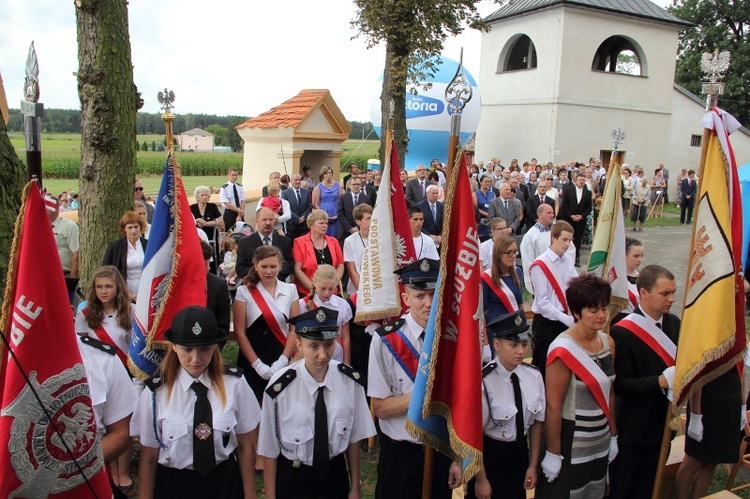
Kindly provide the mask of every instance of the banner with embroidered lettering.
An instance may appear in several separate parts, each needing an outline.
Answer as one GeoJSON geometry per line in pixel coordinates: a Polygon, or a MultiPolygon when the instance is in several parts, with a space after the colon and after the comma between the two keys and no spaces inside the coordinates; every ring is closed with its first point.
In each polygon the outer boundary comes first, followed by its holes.
{"type": "Polygon", "coordinates": [[[397,146],[392,140],[390,155],[386,155],[386,162],[383,172],[381,185],[371,219],[369,236],[364,252],[358,292],[358,303],[355,320],[359,324],[369,321],[386,319],[398,316],[402,313],[401,287],[397,277],[393,272],[398,268],[417,260],[410,228],[404,191],[400,178],[397,146]]]}
{"type": "Polygon", "coordinates": [[[622,184],[620,166],[611,158],[596,230],[594,236],[588,268],[588,272],[606,280],[610,283],[612,290],[609,309],[611,317],[628,306],[628,287],[626,263],[625,232],[622,209],[622,184]]]}
{"type": "Polygon", "coordinates": [[[29,182],[24,189],[22,206],[16,224],[8,268],[7,287],[0,320],[2,329],[18,361],[9,358],[8,345],[2,344],[0,356],[5,364],[0,375],[0,468],[0,497],[51,498],[111,497],[112,493],[97,432],[90,391],[80,353],[67,291],[51,225],[37,183],[29,182]]]}
{"type": "Polygon", "coordinates": [[[706,148],[705,162],[701,167],[692,243],[689,247],[685,301],[675,367],[674,390],[675,411],[679,413],[679,408],[689,395],[742,361],[746,343],[743,283],[741,262],[743,225],[737,168],[729,137],[740,125],[732,116],[715,107],[705,115],[702,121],[703,126],[710,130],[706,148]]]}
{"type": "Polygon", "coordinates": [[[481,362],[479,328],[482,266],[479,259],[479,242],[468,173],[468,164],[461,149],[456,162],[448,173],[443,234],[439,277],[430,314],[416,378],[407,415],[407,430],[411,435],[462,464],[464,484],[468,482],[481,469],[483,441],[481,391],[481,362]]]}
{"type": "Polygon", "coordinates": [[[167,159],[155,207],[154,215],[144,258],[142,274],[136,302],[128,366],[132,374],[141,379],[146,379],[155,374],[158,369],[168,344],[164,338],[164,333],[171,325],[172,319],[177,312],[188,305],[206,306],[206,285],[207,273],[198,235],[188,202],[178,165],[170,153],[167,159]]]}

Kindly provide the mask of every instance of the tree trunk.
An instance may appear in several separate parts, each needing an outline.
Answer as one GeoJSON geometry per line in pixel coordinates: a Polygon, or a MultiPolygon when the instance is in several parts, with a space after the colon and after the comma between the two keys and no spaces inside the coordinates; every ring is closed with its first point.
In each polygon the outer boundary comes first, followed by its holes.
{"type": "Polygon", "coordinates": [[[406,124],[406,116],[405,101],[409,54],[409,48],[388,40],[386,44],[385,66],[381,96],[381,146],[380,151],[381,165],[385,165],[385,139],[388,119],[391,115],[391,101],[393,105],[393,112],[394,124],[393,135],[398,151],[400,168],[405,168],[405,156],[409,139],[406,124]]]}
{"type": "Polygon", "coordinates": [[[80,275],[82,287],[86,288],[94,271],[100,266],[107,244],[118,237],[117,230],[120,218],[125,211],[133,209],[133,191],[136,169],[136,136],[135,131],[138,96],[133,80],[128,22],[127,5],[126,0],[76,0],[78,51],[79,61],[78,88],[81,105],[81,125],[82,129],[79,215],[81,232],[80,275]]]}
{"type": "Polygon", "coordinates": [[[8,137],[5,123],[0,114],[0,234],[4,235],[0,239],[0,296],[4,295],[8,265],[15,224],[20,208],[21,194],[26,177],[26,168],[17,155],[8,137]]]}

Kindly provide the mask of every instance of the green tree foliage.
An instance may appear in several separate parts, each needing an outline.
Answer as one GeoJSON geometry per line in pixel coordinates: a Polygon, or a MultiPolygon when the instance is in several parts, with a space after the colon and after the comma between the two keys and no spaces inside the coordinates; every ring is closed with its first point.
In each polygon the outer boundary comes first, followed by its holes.
{"type": "MultiPolygon", "coordinates": [[[[386,46],[383,83],[381,94],[382,129],[386,130],[392,102],[393,107],[394,134],[399,150],[400,161],[402,165],[408,142],[406,123],[405,101],[408,81],[416,91],[414,84],[435,73],[435,57],[439,56],[446,38],[460,34],[467,25],[483,29],[487,29],[476,9],[479,0],[353,0],[358,10],[352,25],[365,39],[368,49],[384,42],[386,46]]],[[[385,148],[381,143],[381,165],[385,148]]]]}
{"type": "Polygon", "coordinates": [[[156,146],[156,142],[154,141],[151,142],[151,146],[150,150],[152,151],[156,151],[157,150],[156,146]]]}
{"type": "Polygon", "coordinates": [[[227,145],[231,147],[234,152],[238,152],[243,150],[244,142],[236,129],[236,126],[246,121],[246,118],[239,117],[235,117],[229,124],[228,128],[227,139],[227,145]]]}
{"type": "Polygon", "coordinates": [[[356,139],[361,140],[365,139],[370,140],[375,140],[379,139],[378,134],[374,131],[372,122],[367,122],[349,121],[350,125],[352,126],[352,130],[349,137],[351,139],[356,139]]]}
{"type": "Polygon", "coordinates": [[[206,127],[205,130],[210,133],[214,135],[214,142],[215,146],[222,146],[226,145],[228,131],[227,127],[216,124],[211,124],[206,127]]]}
{"type": "Polygon", "coordinates": [[[675,81],[700,96],[701,90],[701,81],[706,80],[700,69],[700,62],[702,53],[727,50],[731,52],[731,67],[724,78],[725,86],[724,95],[719,97],[719,106],[733,114],[740,122],[746,125],[750,124],[750,0],[675,0],[668,10],[679,17],[695,24],[695,27],[686,29],[680,34],[675,81]]]}
{"type": "Polygon", "coordinates": [[[141,144],[140,149],[142,151],[148,151],[148,145],[146,141],[145,141],[141,144]]]}
{"type": "Polygon", "coordinates": [[[4,120],[0,117],[0,232],[5,236],[0,239],[0,296],[4,291],[13,233],[17,216],[21,205],[21,194],[26,176],[26,169],[17,155],[7,135],[4,120]]]}

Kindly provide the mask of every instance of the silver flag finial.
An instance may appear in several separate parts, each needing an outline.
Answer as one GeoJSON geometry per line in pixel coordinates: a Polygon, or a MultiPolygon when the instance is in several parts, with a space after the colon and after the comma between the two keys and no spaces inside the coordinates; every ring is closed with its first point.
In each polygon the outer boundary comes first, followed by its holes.
{"type": "Polygon", "coordinates": [[[620,145],[625,139],[626,134],[624,130],[620,128],[615,128],[617,129],[613,129],[611,136],[613,145],[613,151],[617,151],[620,145]]]}
{"type": "Polygon", "coordinates": [[[169,90],[165,87],[164,91],[158,93],[157,97],[158,101],[161,105],[161,109],[167,113],[175,106],[173,105],[175,98],[174,92],[169,90]]]}
{"type": "Polygon", "coordinates": [[[462,62],[463,54],[463,48],[461,48],[458,68],[453,78],[446,89],[445,94],[445,99],[451,114],[457,113],[461,113],[465,106],[471,99],[473,95],[473,90],[467,76],[466,76],[462,62]]]}
{"type": "Polygon", "coordinates": [[[39,74],[39,69],[37,56],[35,51],[34,42],[32,41],[28,53],[25,72],[24,97],[27,102],[38,102],[39,96],[39,82],[38,78],[39,74]]]}

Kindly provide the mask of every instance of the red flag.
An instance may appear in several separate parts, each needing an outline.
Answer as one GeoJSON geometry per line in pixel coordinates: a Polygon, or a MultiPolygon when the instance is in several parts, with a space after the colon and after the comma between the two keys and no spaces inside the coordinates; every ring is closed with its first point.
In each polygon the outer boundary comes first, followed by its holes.
{"type": "Polygon", "coordinates": [[[407,429],[411,435],[461,463],[464,471],[463,477],[465,484],[481,469],[483,442],[481,388],[481,361],[479,327],[481,289],[481,266],[479,260],[479,241],[468,174],[468,165],[462,150],[448,176],[443,233],[444,244],[441,249],[440,272],[427,327],[417,375],[408,410],[407,429]]]}
{"type": "Polygon", "coordinates": [[[62,269],[49,219],[37,184],[31,181],[24,189],[24,199],[16,225],[1,320],[3,331],[20,364],[8,358],[8,346],[3,342],[0,348],[0,358],[5,362],[0,380],[0,471],[0,497],[108,498],[112,495],[97,431],[86,375],[79,351],[62,269]]]}

